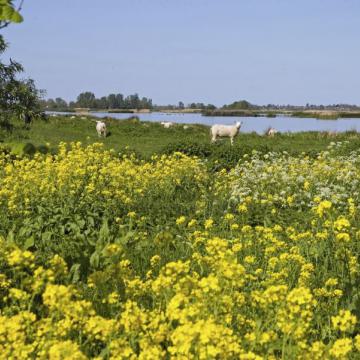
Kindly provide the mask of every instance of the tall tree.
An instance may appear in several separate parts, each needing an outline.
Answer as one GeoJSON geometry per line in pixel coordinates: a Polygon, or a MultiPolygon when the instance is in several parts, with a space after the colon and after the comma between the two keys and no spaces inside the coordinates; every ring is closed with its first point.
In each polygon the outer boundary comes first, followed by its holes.
{"type": "Polygon", "coordinates": [[[94,93],[87,91],[89,92],[84,92],[79,94],[77,98],[77,105],[78,107],[87,108],[95,108],[96,106],[96,99],[94,93]]]}
{"type": "Polygon", "coordinates": [[[56,108],[61,109],[67,109],[68,107],[68,106],[67,102],[63,99],[59,97],[58,96],[55,100],[56,108]]]}
{"type": "Polygon", "coordinates": [[[114,94],[109,94],[107,98],[108,105],[109,109],[114,109],[118,108],[117,99],[116,95],[114,94]]]}

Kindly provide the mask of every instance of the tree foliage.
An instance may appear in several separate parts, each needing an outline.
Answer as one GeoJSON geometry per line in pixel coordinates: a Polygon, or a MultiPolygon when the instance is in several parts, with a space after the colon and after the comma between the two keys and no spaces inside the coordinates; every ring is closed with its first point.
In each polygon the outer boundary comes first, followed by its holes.
{"type": "Polygon", "coordinates": [[[23,0],[19,3],[18,7],[15,6],[15,2],[12,0],[0,0],[0,29],[5,27],[9,25],[11,22],[15,23],[19,23],[23,21],[23,18],[20,13],[21,7],[22,9],[23,0]]]}
{"type": "MultiPolygon", "coordinates": [[[[41,115],[41,110],[39,100],[41,93],[38,89],[36,89],[34,81],[31,79],[26,79],[24,80],[18,79],[18,75],[24,70],[21,64],[11,59],[9,64],[5,64],[0,60],[0,123],[4,124],[8,124],[12,116],[22,117],[27,124],[33,118],[41,115]]],[[[0,34],[0,56],[6,51],[7,46],[2,36],[0,34]]]]}
{"type": "Polygon", "coordinates": [[[41,102],[44,109],[51,110],[65,110],[69,109],[78,108],[105,109],[153,109],[152,99],[144,97],[140,98],[137,93],[125,97],[122,93],[115,94],[113,93],[106,96],[97,99],[93,92],[87,91],[79,94],[76,100],[76,102],[72,101],[68,103],[64,100],[60,98],[46,100],[41,102]]]}
{"type": "Polygon", "coordinates": [[[256,108],[256,106],[245,100],[239,100],[241,101],[236,101],[229,105],[224,105],[223,109],[236,110],[248,110],[256,108]]]}

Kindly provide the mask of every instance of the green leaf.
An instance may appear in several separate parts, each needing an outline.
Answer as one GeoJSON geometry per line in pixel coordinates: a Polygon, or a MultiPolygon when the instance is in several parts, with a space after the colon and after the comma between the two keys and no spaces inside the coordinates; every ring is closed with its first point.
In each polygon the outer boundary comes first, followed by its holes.
{"type": "Polygon", "coordinates": [[[16,11],[15,10],[13,14],[10,19],[10,20],[15,23],[21,23],[23,21],[23,17],[16,11]]]}
{"type": "Polygon", "coordinates": [[[1,20],[11,20],[12,17],[15,11],[11,6],[6,5],[2,7],[1,20]]]}
{"type": "Polygon", "coordinates": [[[128,231],[125,235],[121,237],[116,239],[115,242],[118,244],[125,246],[133,236],[136,233],[133,231],[128,231]]]}
{"type": "Polygon", "coordinates": [[[25,250],[26,250],[34,246],[34,237],[31,237],[29,238],[25,241],[24,246],[23,246],[25,250]]]}
{"type": "Polygon", "coordinates": [[[46,242],[51,240],[52,234],[51,232],[47,231],[43,233],[42,232],[41,238],[42,236],[42,241],[46,243],[46,242]]]}
{"type": "Polygon", "coordinates": [[[30,231],[31,233],[31,229],[28,227],[24,226],[20,228],[18,235],[20,237],[26,236],[30,231]]]}
{"type": "Polygon", "coordinates": [[[7,241],[9,244],[13,244],[15,243],[14,239],[15,239],[14,233],[11,229],[7,235],[7,241]]]}
{"type": "Polygon", "coordinates": [[[87,221],[88,219],[88,223],[92,226],[90,227],[94,227],[95,221],[94,223],[94,218],[90,216],[88,216],[87,221]]]}
{"type": "Polygon", "coordinates": [[[100,257],[98,252],[95,252],[91,255],[90,260],[90,265],[95,268],[98,268],[100,260],[100,257]]]}
{"type": "Polygon", "coordinates": [[[99,239],[102,241],[108,240],[109,235],[110,231],[109,232],[108,222],[106,218],[105,218],[99,232],[99,239]]]}
{"type": "Polygon", "coordinates": [[[75,283],[79,281],[80,279],[80,269],[81,265],[77,263],[73,265],[70,270],[70,275],[72,279],[72,282],[75,283]]]}
{"type": "Polygon", "coordinates": [[[77,223],[80,229],[83,229],[86,223],[85,220],[81,219],[77,221],[77,223]]]}

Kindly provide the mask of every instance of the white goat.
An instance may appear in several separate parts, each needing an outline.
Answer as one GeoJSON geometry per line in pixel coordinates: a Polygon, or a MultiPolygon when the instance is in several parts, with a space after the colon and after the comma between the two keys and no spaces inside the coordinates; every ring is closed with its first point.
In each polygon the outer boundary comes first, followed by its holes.
{"type": "Polygon", "coordinates": [[[175,125],[173,122],[161,122],[161,125],[165,128],[169,128],[175,125]]]}
{"type": "Polygon", "coordinates": [[[242,124],[242,122],[236,122],[236,124],[234,125],[223,125],[217,124],[212,126],[211,128],[212,142],[216,142],[218,136],[219,137],[229,137],[230,139],[231,145],[233,145],[233,140],[234,138],[238,133],[242,124]]]}
{"type": "Polygon", "coordinates": [[[96,130],[98,134],[99,137],[103,136],[106,137],[106,124],[102,121],[96,121],[96,130]]]}

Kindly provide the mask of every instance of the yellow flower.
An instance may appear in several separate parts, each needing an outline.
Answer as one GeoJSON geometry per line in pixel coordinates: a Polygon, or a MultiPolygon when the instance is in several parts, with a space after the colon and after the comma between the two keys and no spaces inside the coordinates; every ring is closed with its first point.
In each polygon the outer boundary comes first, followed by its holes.
{"type": "Polygon", "coordinates": [[[176,220],[176,224],[178,225],[182,225],[181,224],[185,223],[186,219],[186,218],[185,216],[181,216],[176,220]]]}
{"type": "Polygon", "coordinates": [[[229,221],[233,220],[235,216],[233,214],[229,213],[227,213],[224,218],[225,218],[225,220],[229,221]]]}
{"type": "Polygon", "coordinates": [[[350,227],[350,223],[347,219],[343,217],[339,217],[334,223],[334,227],[337,231],[341,231],[346,228],[348,228],[350,227]]]}
{"type": "Polygon", "coordinates": [[[318,217],[323,217],[325,210],[327,210],[331,208],[332,207],[332,203],[330,201],[326,200],[322,201],[321,201],[317,207],[315,209],[316,213],[320,216],[318,217]]]}
{"type": "Polygon", "coordinates": [[[49,350],[48,356],[49,360],[63,360],[67,359],[78,360],[84,360],[88,358],[83,354],[81,352],[77,344],[76,344],[69,340],[65,340],[67,341],[60,341],[51,346],[49,350]]]}
{"type": "Polygon", "coordinates": [[[238,230],[239,229],[239,225],[237,224],[231,224],[231,230],[238,230]]]}
{"type": "Polygon", "coordinates": [[[188,225],[186,225],[190,228],[193,227],[197,224],[197,220],[195,219],[191,219],[193,220],[189,221],[188,225]]]}
{"type": "Polygon", "coordinates": [[[237,208],[240,213],[245,213],[249,210],[248,209],[246,204],[241,204],[237,207],[239,208],[237,208]]]}
{"type": "Polygon", "coordinates": [[[212,219],[207,219],[204,224],[205,229],[209,229],[212,228],[213,224],[214,224],[214,220],[212,219]]]}
{"type": "Polygon", "coordinates": [[[336,340],[331,349],[330,350],[330,355],[337,359],[345,359],[348,354],[352,351],[352,343],[351,339],[347,338],[343,338],[343,339],[336,340]]]}
{"type": "Polygon", "coordinates": [[[354,344],[356,349],[360,352],[360,335],[357,335],[355,338],[354,344]]]}
{"type": "Polygon", "coordinates": [[[336,239],[338,242],[349,243],[350,241],[350,235],[347,233],[341,232],[343,233],[339,233],[336,235],[336,239]]]}
{"type": "Polygon", "coordinates": [[[128,213],[127,216],[131,218],[135,218],[136,216],[136,212],[132,211],[128,213]]]}
{"type": "Polygon", "coordinates": [[[352,315],[350,311],[346,310],[340,310],[339,315],[337,316],[332,316],[331,318],[332,324],[335,330],[339,330],[343,332],[351,331],[354,327],[355,326],[357,321],[356,316],[352,315]]]}

